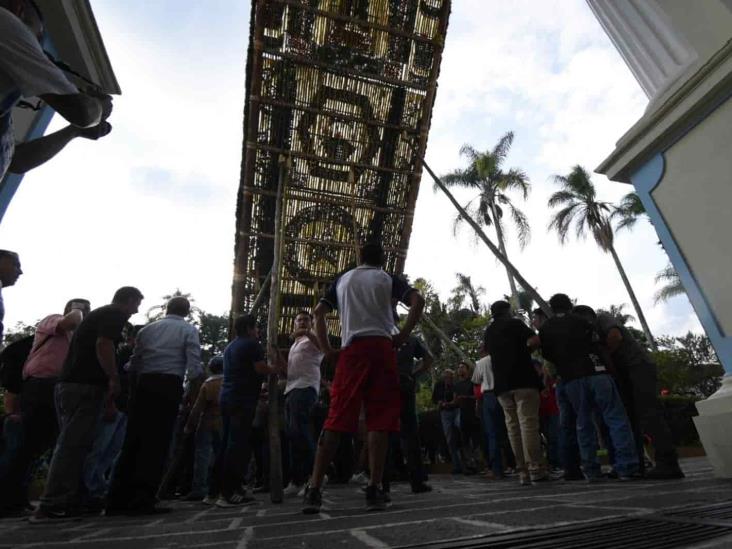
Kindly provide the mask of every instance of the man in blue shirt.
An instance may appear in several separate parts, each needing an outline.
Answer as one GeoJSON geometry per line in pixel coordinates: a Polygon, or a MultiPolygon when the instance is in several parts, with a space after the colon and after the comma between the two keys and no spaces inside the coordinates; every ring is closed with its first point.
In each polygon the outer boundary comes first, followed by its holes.
{"type": "Polygon", "coordinates": [[[231,507],[251,504],[255,499],[248,496],[242,486],[245,469],[251,458],[250,434],[262,383],[267,375],[274,375],[279,372],[278,368],[269,366],[265,360],[264,352],[258,340],[259,334],[255,316],[244,315],[237,318],[234,326],[237,337],[225,348],[223,378],[220,399],[223,429],[222,436],[222,446],[216,461],[213,482],[220,484],[209,492],[214,493],[219,490],[220,496],[215,504],[220,507],[231,507]]]}

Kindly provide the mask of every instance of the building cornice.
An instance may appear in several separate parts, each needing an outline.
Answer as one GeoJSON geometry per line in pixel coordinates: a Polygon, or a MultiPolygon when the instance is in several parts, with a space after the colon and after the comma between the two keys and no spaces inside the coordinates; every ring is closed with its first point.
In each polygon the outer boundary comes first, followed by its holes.
{"type": "Polygon", "coordinates": [[[606,175],[611,180],[630,183],[630,175],[659,150],[666,149],[693,125],[732,93],[732,39],[688,78],[654,101],[641,119],[619,140],[613,153],[599,165],[596,171],[606,175]]]}

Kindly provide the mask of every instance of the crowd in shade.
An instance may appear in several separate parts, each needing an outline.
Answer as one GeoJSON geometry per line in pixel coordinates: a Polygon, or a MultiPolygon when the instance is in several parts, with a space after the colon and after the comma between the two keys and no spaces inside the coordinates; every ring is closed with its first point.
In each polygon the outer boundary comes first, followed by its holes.
{"type": "MultiPolygon", "coordinates": [[[[199,332],[190,319],[191,303],[182,295],[168,300],[164,317],[141,327],[128,323],[145,298],[139,289],[127,285],[114,292],[110,303],[96,308],[85,298],[74,298],[41,320],[32,335],[6,346],[0,355],[4,410],[0,443],[0,516],[29,516],[30,523],[77,520],[86,515],[154,515],[172,510],[160,502],[175,497],[225,508],[252,505],[281,466],[286,497],[302,497],[304,513],[320,513],[327,482],[361,483],[368,511],[383,511],[391,502],[391,483],[405,480],[416,495],[430,493],[416,407],[417,380],[430,370],[433,361],[428,347],[413,331],[423,314],[424,297],[402,277],[384,272],[384,249],[373,241],[360,249],[359,265],[337,277],[314,309],[300,311],[294,320],[288,349],[261,340],[258,318],[248,313],[232,319],[231,338],[223,353],[203,365],[199,332]],[[48,464],[38,504],[29,502],[39,467],[48,464]],[[270,456],[270,437],[279,432],[282,456],[270,456]],[[341,333],[329,335],[327,319],[337,314],[341,333]],[[280,418],[268,415],[270,398],[279,401],[280,418]],[[402,321],[395,311],[399,302],[410,311],[402,321]]],[[[478,362],[458,363],[433,385],[433,393],[453,474],[483,474],[487,479],[529,485],[554,482],[682,478],[682,471],[656,396],[656,369],[653,361],[623,325],[585,305],[575,306],[567,295],[557,294],[550,299],[551,311],[534,310],[530,327],[505,300],[493,303],[478,362]],[[599,443],[608,450],[610,469],[603,472],[598,457],[599,443]],[[644,440],[652,440],[655,463],[648,469],[644,440]]],[[[0,0],[0,178],[8,171],[22,173],[51,159],[77,136],[96,139],[110,132],[111,98],[97,91],[79,91],[41,50],[45,23],[33,0],[0,0]],[[15,147],[11,109],[22,97],[40,97],[71,124],[63,130],[15,147]]],[[[0,249],[0,289],[11,288],[23,273],[18,253],[0,249]]],[[[0,338],[5,311],[0,292],[0,338]]]]}
{"type": "MultiPolygon", "coordinates": [[[[34,335],[6,346],[0,357],[6,409],[0,458],[0,509],[3,515],[28,515],[31,523],[79,519],[84,515],[146,515],[170,512],[160,501],[175,497],[225,508],[256,504],[256,493],[269,491],[270,465],[282,466],[286,497],[303,497],[303,513],[319,513],[326,482],[355,482],[363,485],[367,511],[380,511],[390,506],[392,482],[406,480],[415,494],[431,492],[416,408],[417,379],[432,366],[432,355],[422,339],[412,333],[422,314],[425,299],[403,278],[383,271],[383,248],[375,242],[362,246],[359,265],[336,278],[313,311],[297,313],[287,349],[262,344],[257,317],[247,314],[235,318],[232,337],[222,356],[215,356],[203,367],[198,329],[188,320],[191,304],[183,295],[168,300],[165,317],[140,327],[128,323],[144,298],[134,286],[117,289],[110,304],[92,310],[88,299],[72,298],[61,313],[52,313],[38,323],[34,335]],[[29,485],[43,456],[50,461],[43,491],[36,508],[29,503],[29,485]],[[269,399],[277,398],[282,412],[274,429],[269,424],[269,399]],[[282,459],[271,460],[269,436],[279,431],[282,459]],[[337,310],[341,334],[328,334],[326,318],[337,310]],[[402,322],[394,309],[400,301],[410,312],[402,322]],[[333,335],[340,335],[340,349],[332,348],[333,335]]],[[[655,364],[622,324],[583,305],[575,306],[567,295],[557,294],[550,299],[551,315],[535,309],[530,327],[505,301],[493,302],[478,361],[445,370],[432,389],[453,474],[482,474],[486,479],[530,485],[555,482],[683,478],[676,452],[657,400],[655,364]],[[608,450],[610,469],[604,472],[598,459],[599,444],[608,450]],[[653,440],[655,464],[648,469],[644,441],[653,440]]],[[[0,282],[11,287],[22,273],[17,253],[0,250],[0,282]]]]}

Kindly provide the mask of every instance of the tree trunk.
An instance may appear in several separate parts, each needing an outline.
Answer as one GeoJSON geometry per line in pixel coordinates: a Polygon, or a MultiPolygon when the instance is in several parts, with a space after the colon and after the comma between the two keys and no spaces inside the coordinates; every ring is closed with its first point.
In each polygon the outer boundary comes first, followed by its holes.
{"type": "MultiPolygon", "coordinates": [[[[508,259],[503,232],[497,213],[495,206],[492,202],[490,205],[494,223],[495,225],[499,249],[504,256],[508,259]]],[[[519,307],[518,299],[518,295],[514,278],[507,267],[506,271],[508,278],[510,288],[512,307],[517,311],[519,307]]]]}
{"type": "MultiPolygon", "coordinates": [[[[487,236],[478,224],[472,218],[458,202],[428,165],[423,158],[420,157],[420,161],[438,186],[448,198],[463,218],[476,232],[482,241],[488,246],[491,251],[505,267],[510,274],[517,280],[519,284],[534,300],[545,313],[549,317],[554,316],[548,304],[541,296],[532,285],[531,286],[515,267],[487,236]]],[[[409,139],[406,139],[415,154],[419,154],[416,150],[409,139]]]]}
{"type": "Polygon", "coordinates": [[[614,261],[631,300],[633,306],[635,310],[643,330],[653,351],[657,351],[658,347],[648,325],[645,317],[628,278],[616,252],[613,245],[610,244],[609,251],[614,261]]]}
{"type": "MultiPolygon", "coordinates": [[[[283,226],[282,221],[283,203],[289,165],[287,159],[281,155],[279,161],[279,177],[275,208],[273,258],[271,276],[267,331],[267,338],[268,346],[276,347],[278,338],[280,297],[281,280],[280,275],[283,245],[282,238],[283,226]]],[[[283,482],[281,445],[279,425],[279,394],[278,379],[276,375],[270,375],[268,382],[268,431],[269,435],[270,497],[272,503],[283,503],[283,482]]],[[[272,365],[277,358],[270,355],[269,361],[272,365]]]]}
{"type": "Polygon", "coordinates": [[[447,336],[424,311],[420,320],[429,326],[447,346],[451,348],[460,358],[462,360],[472,365],[473,362],[462,349],[447,336]]]}

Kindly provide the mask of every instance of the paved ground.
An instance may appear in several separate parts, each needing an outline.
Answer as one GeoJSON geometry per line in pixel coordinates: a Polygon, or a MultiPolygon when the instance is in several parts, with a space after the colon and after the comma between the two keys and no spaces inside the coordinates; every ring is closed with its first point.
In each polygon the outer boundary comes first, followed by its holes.
{"type": "MultiPolygon", "coordinates": [[[[393,486],[393,506],[385,513],[365,513],[363,493],[354,485],[330,487],[324,495],[324,509],[320,515],[308,516],[300,514],[300,500],[295,498],[277,506],[265,501],[258,505],[241,509],[226,510],[179,502],[172,503],[175,512],[163,516],[134,519],[119,517],[87,518],[80,522],[51,525],[33,525],[17,519],[0,519],[0,547],[82,548],[86,549],[206,547],[271,549],[278,548],[377,548],[417,545],[422,543],[597,521],[605,525],[611,517],[647,516],[660,510],[732,501],[732,481],[715,480],[704,457],[682,462],[688,477],[682,481],[621,483],[617,481],[588,485],[582,482],[567,483],[559,481],[540,486],[522,487],[515,481],[490,482],[480,478],[433,475],[431,482],[435,489],[431,494],[412,495],[404,483],[393,486]]],[[[732,547],[732,537],[728,537],[703,547],[732,547]]]]}

